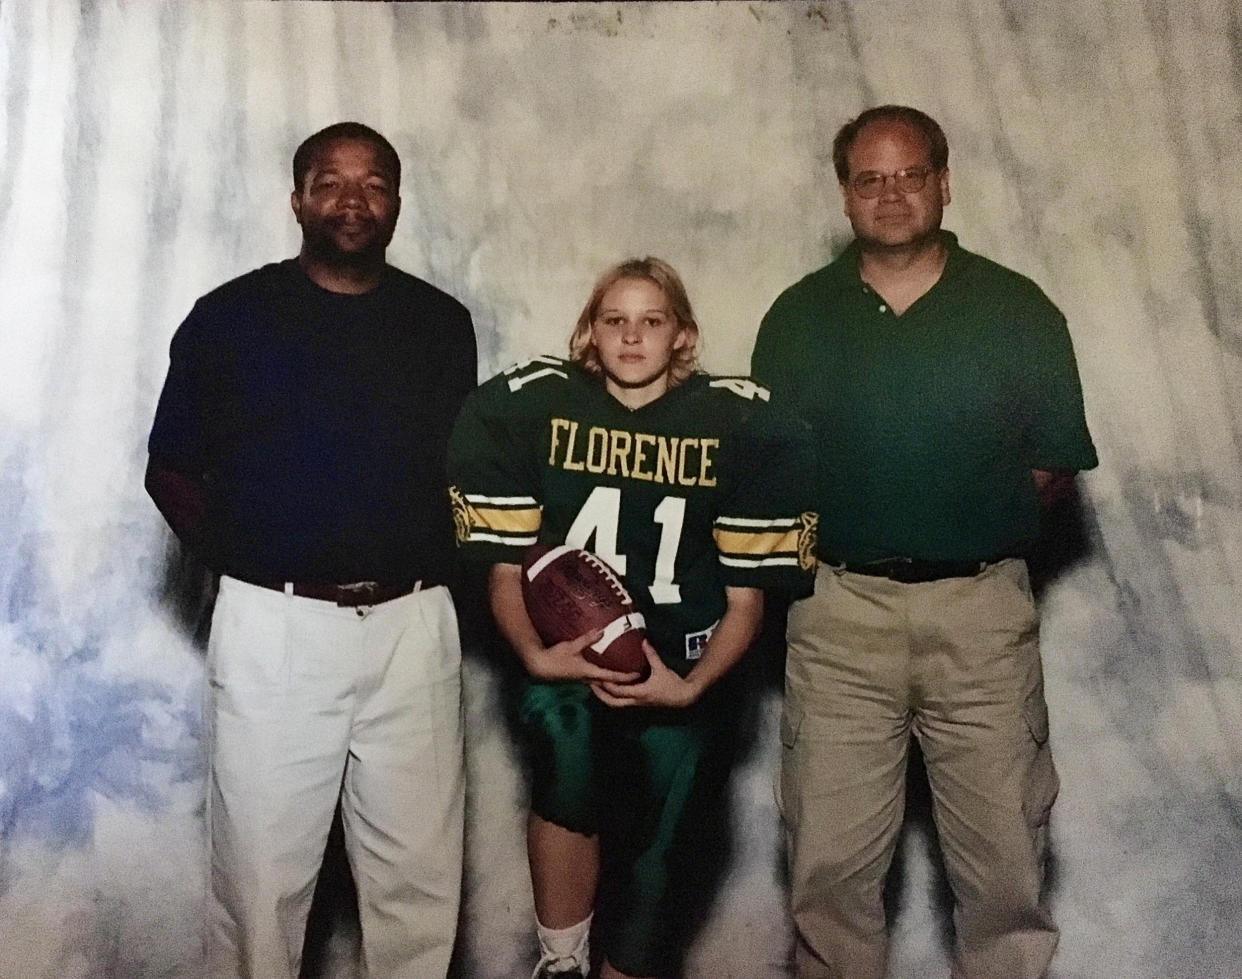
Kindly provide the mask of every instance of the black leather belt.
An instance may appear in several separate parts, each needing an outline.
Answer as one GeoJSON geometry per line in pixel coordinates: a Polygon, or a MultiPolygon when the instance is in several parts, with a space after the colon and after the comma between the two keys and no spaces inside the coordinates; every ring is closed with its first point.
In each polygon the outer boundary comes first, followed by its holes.
{"type": "Polygon", "coordinates": [[[901,557],[890,557],[862,563],[851,563],[836,561],[830,558],[824,559],[831,567],[853,573],[885,578],[902,583],[923,583],[950,578],[973,577],[985,569],[988,565],[1012,556],[1004,555],[986,560],[965,561],[955,560],[935,561],[901,557]]]}
{"type": "Polygon", "coordinates": [[[410,594],[419,589],[433,586],[432,582],[422,580],[401,584],[390,584],[372,581],[363,581],[340,584],[329,584],[290,582],[244,578],[238,578],[250,584],[297,596],[335,603],[339,606],[352,608],[382,604],[410,594]]]}

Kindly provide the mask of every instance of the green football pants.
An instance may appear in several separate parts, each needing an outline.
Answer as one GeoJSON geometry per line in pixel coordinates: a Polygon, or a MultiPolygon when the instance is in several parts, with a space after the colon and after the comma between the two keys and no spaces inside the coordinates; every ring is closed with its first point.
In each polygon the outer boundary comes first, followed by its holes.
{"type": "Polygon", "coordinates": [[[612,965],[629,975],[664,975],[676,967],[680,889],[689,883],[698,843],[712,834],[703,828],[721,818],[721,800],[732,762],[734,712],[725,688],[711,690],[703,701],[686,710],[612,709],[601,704],[582,683],[529,683],[522,695],[518,713],[528,742],[532,775],[531,807],[539,817],[580,833],[600,835],[604,871],[600,915],[604,951],[612,965]]]}

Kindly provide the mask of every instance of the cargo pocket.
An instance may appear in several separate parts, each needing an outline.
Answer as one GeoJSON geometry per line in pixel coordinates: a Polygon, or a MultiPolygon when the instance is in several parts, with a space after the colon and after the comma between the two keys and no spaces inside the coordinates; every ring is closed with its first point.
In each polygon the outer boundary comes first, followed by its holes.
{"type": "Polygon", "coordinates": [[[1049,736],[1048,712],[1041,684],[1027,696],[1024,706],[1024,714],[1027,726],[1032,738],[1037,746],[1042,747],[1047,743],[1049,736]]]}
{"type": "Polygon", "coordinates": [[[795,821],[797,793],[799,780],[796,768],[797,758],[796,747],[804,713],[794,704],[786,700],[780,720],[781,759],[774,785],[777,808],[788,825],[792,825],[795,821]]]}
{"type": "Polygon", "coordinates": [[[1038,833],[1045,834],[1051,810],[1059,791],[1059,780],[1055,769],[1049,744],[1048,712],[1041,682],[1028,695],[1024,704],[1024,717],[1032,743],[1032,752],[1026,786],[1023,795],[1025,815],[1029,826],[1038,833]]]}

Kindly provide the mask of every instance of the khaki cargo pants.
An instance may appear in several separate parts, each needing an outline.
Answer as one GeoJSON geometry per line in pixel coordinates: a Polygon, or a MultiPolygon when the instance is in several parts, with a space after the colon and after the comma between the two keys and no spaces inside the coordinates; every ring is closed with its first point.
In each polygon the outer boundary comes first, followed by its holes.
{"type": "Polygon", "coordinates": [[[1049,749],[1037,620],[1024,561],[1010,559],[987,566],[978,576],[907,584],[821,566],[814,594],[790,609],[779,797],[789,839],[793,914],[797,930],[797,975],[802,979],[881,979],[886,972],[887,938],[881,894],[902,821],[909,735],[918,739],[925,758],[938,834],[956,903],[954,979],[1036,979],[1044,975],[1057,943],[1058,931],[1040,900],[1049,813],[1059,787],[1049,749]]]}

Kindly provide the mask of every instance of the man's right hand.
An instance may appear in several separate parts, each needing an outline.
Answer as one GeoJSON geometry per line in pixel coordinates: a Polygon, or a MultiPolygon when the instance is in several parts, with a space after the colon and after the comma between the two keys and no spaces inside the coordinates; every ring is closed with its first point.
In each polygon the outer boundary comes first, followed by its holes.
{"type": "Polygon", "coordinates": [[[155,460],[150,458],[143,485],[182,544],[200,556],[206,509],[206,494],[201,484],[184,474],[165,467],[155,460]]]}

